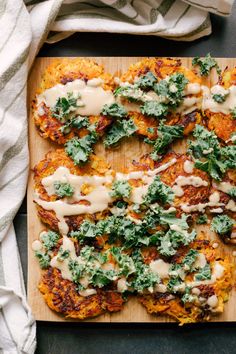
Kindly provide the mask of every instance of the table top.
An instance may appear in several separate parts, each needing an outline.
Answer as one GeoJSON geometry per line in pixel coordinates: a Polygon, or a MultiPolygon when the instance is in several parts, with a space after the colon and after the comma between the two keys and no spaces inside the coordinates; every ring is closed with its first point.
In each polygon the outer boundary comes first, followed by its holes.
{"type": "MultiPolygon", "coordinates": [[[[220,353],[236,353],[236,323],[214,323],[191,325],[179,327],[175,324],[119,324],[59,323],[37,322],[37,337],[38,343],[37,354],[95,354],[99,353],[106,354],[124,354],[128,353],[139,354],[157,353],[172,354],[203,353],[217,354],[220,353]]],[[[232,16],[228,18],[222,18],[212,15],[213,35],[193,42],[177,42],[165,40],[154,36],[138,36],[100,33],[78,33],[60,42],[51,45],[45,44],[39,52],[39,56],[180,56],[205,56],[208,52],[217,57],[236,57],[236,40],[235,36],[236,22],[236,3],[235,3],[232,16]]],[[[25,280],[27,269],[27,235],[26,202],[24,201],[14,221],[25,280]]]]}

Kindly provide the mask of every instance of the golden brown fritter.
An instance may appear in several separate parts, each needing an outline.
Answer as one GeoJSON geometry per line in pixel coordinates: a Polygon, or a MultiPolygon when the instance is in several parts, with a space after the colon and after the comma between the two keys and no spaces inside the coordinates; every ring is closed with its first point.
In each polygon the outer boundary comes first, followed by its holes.
{"type": "MultiPolygon", "coordinates": [[[[221,112],[212,112],[209,110],[205,110],[204,114],[207,124],[208,129],[214,131],[218,138],[222,139],[225,142],[229,142],[227,141],[231,139],[232,134],[236,132],[236,119],[233,118],[231,114],[225,114],[221,112]]],[[[236,68],[230,70],[226,68],[219,80],[219,84],[225,88],[226,89],[233,85],[236,85],[236,68]]]]}
{"type": "Polygon", "coordinates": [[[201,78],[193,71],[183,66],[180,59],[166,58],[158,58],[152,57],[154,58],[146,58],[134,64],[130,65],[129,69],[121,76],[121,81],[126,82],[133,83],[135,78],[145,75],[146,73],[150,71],[159,79],[163,79],[168,76],[172,75],[175,73],[183,73],[190,82],[196,82],[201,83],[201,78]]]}
{"type": "Polygon", "coordinates": [[[214,131],[218,138],[222,139],[225,142],[229,142],[227,141],[231,139],[232,134],[236,132],[236,119],[233,119],[232,114],[228,115],[221,112],[212,112],[208,110],[207,109],[204,113],[207,121],[207,125],[208,129],[214,131]]]}
{"type": "MultiPolygon", "coordinates": [[[[42,93],[43,91],[56,85],[57,84],[65,84],[74,80],[79,79],[86,81],[95,78],[101,78],[103,81],[102,89],[110,91],[114,89],[114,83],[112,75],[105,73],[103,65],[98,64],[92,60],[79,58],[73,59],[57,59],[52,62],[44,72],[40,88],[37,93],[38,94],[42,93]]],[[[82,137],[88,133],[88,130],[84,128],[78,129],[72,128],[70,132],[66,134],[63,134],[60,129],[64,124],[52,115],[49,108],[42,104],[45,114],[41,116],[37,112],[37,97],[32,103],[32,108],[35,122],[40,134],[44,138],[49,138],[59,144],[63,144],[67,141],[75,136],[82,137]]],[[[90,124],[97,124],[96,132],[100,135],[102,135],[105,129],[111,122],[111,118],[101,115],[97,116],[90,116],[89,119],[90,124]]]]}
{"type": "MultiPolygon", "coordinates": [[[[40,199],[47,201],[54,201],[60,199],[57,195],[53,195],[49,196],[41,182],[43,178],[53,174],[58,168],[62,166],[68,168],[72,174],[79,175],[104,175],[109,167],[107,163],[102,159],[94,155],[90,156],[90,161],[84,165],[78,166],[74,165],[73,161],[68,157],[63,149],[57,149],[56,151],[52,151],[47,153],[46,157],[37,164],[34,168],[34,188],[39,195],[40,199]]],[[[76,230],[85,218],[93,220],[98,220],[104,217],[107,213],[105,210],[104,212],[93,214],[95,215],[85,215],[83,214],[75,216],[69,216],[65,218],[70,230],[76,230]]],[[[52,229],[58,232],[58,219],[57,219],[54,211],[46,210],[41,207],[42,206],[37,205],[37,209],[40,219],[52,229]]],[[[79,202],[83,204],[83,201],[79,202]]]]}
{"type": "Polygon", "coordinates": [[[49,267],[50,268],[44,271],[39,287],[40,292],[42,293],[45,301],[50,308],[55,311],[64,315],[68,318],[73,318],[83,320],[83,319],[95,317],[107,311],[110,312],[116,312],[121,310],[124,303],[124,301],[121,294],[111,290],[102,290],[98,289],[96,294],[85,297],[79,295],[75,284],[69,280],[63,279],[59,270],[55,268],[49,267]]]}
{"type": "Polygon", "coordinates": [[[208,186],[195,187],[191,185],[187,185],[182,187],[184,195],[180,197],[177,196],[175,197],[173,206],[177,208],[179,214],[181,211],[180,206],[183,204],[188,204],[193,205],[207,202],[210,194],[211,181],[207,173],[198,169],[194,168],[191,174],[186,173],[184,169],[184,161],[191,160],[186,154],[178,154],[171,152],[165,155],[160,161],[154,162],[149,156],[145,156],[138,162],[133,162],[133,166],[135,167],[135,170],[143,170],[154,169],[159,167],[176,158],[176,163],[170,166],[159,174],[162,181],[169,186],[173,187],[178,176],[197,176],[208,182],[208,186]]]}
{"type": "MultiPolygon", "coordinates": [[[[121,82],[128,82],[133,84],[136,78],[144,75],[148,72],[151,71],[157,78],[161,80],[170,75],[177,73],[183,73],[190,83],[197,83],[201,84],[201,78],[197,76],[195,72],[183,66],[182,65],[181,60],[177,59],[165,58],[146,58],[141,61],[131,65],[127,71],[121,76],[121,82]]],[[[147,117],[140,113],[132,112],[132,107],[129,116],[134,122],[138,129],[136,133],[147,137],[154,140],[157,136],[157,128],[159,124],[158,118],[147,117]],[[149,128],[154,128],[154,132],[150,132],[149,128]]],[[[175,112],[167,116],[166,124],[171,125],[183,125],[184,129],[184,135],[190,134],[193,130],[196,124],[201,124],[202,120],[201,112],[194,111],[186,115],[182,115],[175,112]]]]}
{"type": "MultiPolygon", "coordinates": [[[[215,281],[215,283],[209,285],[205,284],[194,286],[200,291],[201,297],[207,299],[212,295],[216,295],[218,299],[218,304],[213,314],[218,314],[223,312],[224,306],[224,302],[228,300],[229,293],[234,283],[233,276],[233,267],[228,258],[226,257],[222,258],[217,250],[213,248],[211,243],[206,240],[206,236],[202,234],[201,236],[188,247],[184,247],[179,250],[176,255],[172,257],[171,263],[180,263],[186,255],[190,248],[195,249],[204,254],[208,262],[212,264],[217,260],[224,268],[224,275],[215,281]]],[[[139,296],[139,300],[149,313],[159,315],[168,315],[178,321],[182,325],[188,323],[207,321],[211,318],[212,313],[208,305],[203,305],[200,303],[189,303],[183,304],[183,303],[178,295],[174,295],[167,292],[163,293],[157,292],[153,294],[146,294],[139,296]]],[[[146,263],[150,263],[151,261],[159,258],[156,254],[155,256],[150,248],[151,257],[148,257],[149,248],[145,250],[146,263]]],[[[186,276],[186,280],[192,281],[192,275],[190,274],[186,276]]]]}

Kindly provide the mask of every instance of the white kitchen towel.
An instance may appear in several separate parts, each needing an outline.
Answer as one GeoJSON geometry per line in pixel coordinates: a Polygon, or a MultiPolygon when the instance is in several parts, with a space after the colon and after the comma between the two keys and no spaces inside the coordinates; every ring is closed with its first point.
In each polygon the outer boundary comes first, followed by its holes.
{"type": "Polygon", "coordinates": [[[16,240],[12,221],[24,197],[27,182],[28,166],[26,95],[27,74],[40,47],[45,41],[54,42],[66,37],[77,31],[115,32],[148,35],[155,35],[178,40],[192,40],[211,33],[211,26],[208,11],[214,12],[220,15],[229,15],[232,7],[233,0],[194,0],[189,1],[173,0],[111,0],[95,1],[61,0],[34,1],[25,0],[27,10],[22,0],[0,0],[0,354],[33,353],[36,345],[35,335],[36,327],[29,308],[26,302],[24,286],[16,240]]]}

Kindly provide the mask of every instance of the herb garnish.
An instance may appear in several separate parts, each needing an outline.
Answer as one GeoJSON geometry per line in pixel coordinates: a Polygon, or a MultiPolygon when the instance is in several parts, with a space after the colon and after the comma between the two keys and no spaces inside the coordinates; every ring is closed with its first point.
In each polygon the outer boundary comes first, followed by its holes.
{"type": "Polygon", "coordinates": [[[106,148],[112,145],[117,144],[122,138],[127,137],[128,137],[134,134],[137,129],[132,119],[128,120],[124,119],[116,122],[113,125],[108,131],[104,140],[104,144],[106,148]]]}
{"type": "Polygon", "coordinates": [[[192,63],[193,66],[197,66],[197,64],[200,68],[200,72],[201,76],[208,76],[212,68],[216,68],[218,75],[222,74],[221,73],[221,71],[216,60],[215,59],[211,57],[210,53],[209,52],[204,58],[197,57],[193,58],[192,63]]]}
{"type": "Polygon", "coordinates": [[[122,118],[127,116],[127,112],[125,108],[121,104],[115,103],[114,103],[110,105],[105,104],[103,108],[101,113],[106,116],[111,116],[117,118],[122,118]]]}
{"type": "Polygon", "coordinates": [[[54,186],[55,194],[60,197],[62,198],[66,196],[69,197],[71,197],[72,196],[74,192],[74,188],[68,183],[63,183],[59,181],[55,181],[57,182],[54,182],[54,186]]]}
{"type": "Polygon", "coordinates": [[[232,229],[234,224],[234,220],[228,216],[226,215],[220,215],[213,218],[211,224],[211,230],[212,230],[221,235],[224,235],[230,232],[231,232],[232,229]]]}

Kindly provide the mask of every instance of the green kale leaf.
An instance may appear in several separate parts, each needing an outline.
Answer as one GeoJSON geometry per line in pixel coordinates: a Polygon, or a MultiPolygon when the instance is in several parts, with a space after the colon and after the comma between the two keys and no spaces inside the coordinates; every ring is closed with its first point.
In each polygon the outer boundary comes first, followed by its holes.
{"type": "Polygon", "coordinates": [[[82,138],[79,138],[75,137],[66,142],[65,146],[65,150],[68,156],[71,157],[74,162],[75,165],[79,165],[81,163],[86,162],[89,158],[90,155],[93,151],[92,145],[97,142],[97,135],[95,132],[91,132],[93,133],[87,135],[82,138]]]}
{"type": "Polygon", "coordinates": [[[207,280],[211,279],[211,270],[210,265],[208,262],[204,267],[200,269],[198,273],[194,277],[196,281],[207,280]]]}
{"type": "Polygon", "coordinates": [[[207,215],[203,214],[205,215],[201,215],[197,218],[196,223],[199,224],[206,224],[208,220],[208,219],[207,215]]]}
{"type": "Polygon", "coordinates": [[[195,66],[199,66],[200,68],[200,72],[201,76],[208,76],[212,68],[216,68],[218,74],[220,75],[221,73],[221,71],[216,60],[215,59],[211,57],[210,53],[209,53],[203,58],[195,57],[192,61],[192,65],[195,66]]]}
{"type": "Polygon", "coordinates": [[[151,89],[153,88],[155,83],[157,83],[157,79],[155,75],[150,71],[144,75],[138,79],[138,80],[135,84],[139,87],[143,89],[151,89]]]}
{"type": "Polygon", "coordinates": [[[150,156],[155,161],[159,159],[161,153],[161,155],[165,153],[168,147],[175,139],[182,138],[183,136],[184,127],[180,125],[175,125],[171,126],[167,125],[164,125],[162,121],[160,124],[158,128],[158,138],[154,141],[146,139],[144,141],[150,144],[153,144],[153,151],[150,156]]]}
{"type": "Polygon", "coordinates": [[[36,251],[35,254],[35,255],[38,259],[40,267],[43,269],[45,269],[49,267],[50,263],[50,256],[46,253],[44,253],[40,251],[36,251]]]}
{"type": "Polygon", "coordinates": [[[79,97],[80,96],[74,97],[73,92],[68,92],[67,95],[67,97],[59,97],[55,105],[51,110],[52,112],[52,116],[56,118],[61,121],[67,119],[71,112],[73,112],[77,106],[77,100],[79,97]]]}
{"type": "Polygon", "coordinates": [[[111,193],[110,192],[111,197],[116,198],[129,198],[129,197],[131,193],[131,189],[132,189],[130,185],[127,181],[123,180],[119,180],[121,181],[116,181],[113,183],[111,193]]]}
{"type": "Polygon", "coordinates": [[[184,89],[185,89],[188,82],[189,82],[187,78],[181,73],[176,73],[158,82],[154,87],[154,91],[160,96],[164,98],[168,105],[169,106],[174,109],[176,108],[182,103],[184,95],[184,89]]]}
{"type": "Polygon", "coordinates": [[[228,216],[226,215],[220,215],[213,218],[211,224],[211,230],[221,235],[227,234],[227,233],[231,232],[232,229],[234,224],[234,220],[228,216]]]}
{"type": "Polygon", "coordinates": [[[55,181],[57,182],[54,182],[54,186],[55,194],[60,197],[62,198],[66,196],[69,197],[71,197],[72,196],[74,192],[74,188],[68,183],[63,183],[59,181],[55,181]]]}
{"type": "Polygon", "coordinates": [[[115,103],[114,103],[110,105],[105,104],[103,108],[101,113],[106,116],[111,116],[117,118],[122,118],[127,116],[127,112],[125,108],[121,104],[115,103]]]}
{"type": "Polygon", "coordinates": [[[59,239],[60,239],[60,235],[57,233],[53,231],[46,231],[48,232],[43,232],[40,237],[41,240],[45,249],[49,250],[49,251],[53,249],[56,245],[59,239]]]}
{"type": "Polygon", "coordinates": [[[114,123],[110,130],[109,129],[104,140],[104,144],[106,148],[110,146],[118,143],[122,138],[127,137],[128,137],[134,134],[137,129],[132,119],[127,120],[123,119],[125,120],[118,121],[114,123]]]}
{"type": "Polygon", "coordinates": [[[140,108],[141,113],[145,115],[154,117],[160,119],[165,117],[168,113],[168,107],[165,103],[161,103],[153,100],[154,101],[146,101],[140,108]]]}
{"type": "Polygon", "coordinates": [[[171,190],[173,189],[161,181],[159,176],[155,176],[153,181],[149,187],[147,193],[144,198],[144,203],[148,205],[156,202],[160,202],[165,205],[167,203],[169,203],[173,201],[174,197],[174,192],[171,190]]]}

